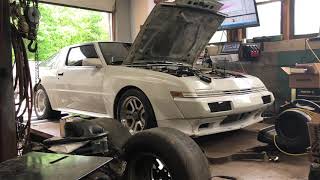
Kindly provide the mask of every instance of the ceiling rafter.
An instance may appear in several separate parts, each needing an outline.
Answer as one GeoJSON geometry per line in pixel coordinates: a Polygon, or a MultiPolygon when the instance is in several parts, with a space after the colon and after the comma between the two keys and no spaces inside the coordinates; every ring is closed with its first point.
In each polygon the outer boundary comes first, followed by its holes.
{"type": "Polygon", "coordinates": [[[117,0],[40,0],[40,2],[45,3],[57,5],[61,5],[63,6],[79,8],[84,9],[99,11],[106,12],[113,12],[115,8],[115,1],[117,0]]]}

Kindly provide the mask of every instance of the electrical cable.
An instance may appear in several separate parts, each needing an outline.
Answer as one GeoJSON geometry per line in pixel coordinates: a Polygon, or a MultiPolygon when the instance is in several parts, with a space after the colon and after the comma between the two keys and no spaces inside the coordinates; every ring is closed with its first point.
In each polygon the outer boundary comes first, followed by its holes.
{"type": "Polygon", "coordinates": [[[14,84],[14,90],[18,95],[18,103],[16,103],[16,109],[15,116],[16,114],[17,136],[17,148],[20,154],[24,152],[23,151],[27,147],[29,142],[31,120],[33,101],[32,83],[29,66],[27,54],[23,39],[22,38],[17,29],[14,25],[11,25],[11,29],[12,45],[14,53],[15,60],[16,74],[14,84]],[[23,116],[27,111],[27,121],[24,123],[23,116]]]}
{"type": "Polygon", "coordinates": [[[311,46],[309,42],[310,39],[306,39],[306,44],[310,50],[319,62],[320,62],[320,59],[314,51],[311,46]]]}
{"type": "Polygon", "coordinates": [[[10,3],[11,15],[10,13],[11,21],[11,42],[14,55],[14,61],[13,68],[15,68],[15,77],[13,86],[15,94],[15,104],[16,108],[15,114],[16,122],[16,126],[17,146],[18,154],[21,155],[27,152],[29,147],[30,132],[31,120],[33,104],[33,89],[28,58],[27,49],[25,45],[25,39],[30,40],[28,47],[28,51],[32,52],[37,50],[37,41],[36,40],[40,14],[38,10],[38,0],[15,0],[10,3]],[[31,46],[33,42],[36,42],[36,43],[33,49],[31,46]],[[26,113],[26,120],[24,120],[24,116],[26,113]]]}

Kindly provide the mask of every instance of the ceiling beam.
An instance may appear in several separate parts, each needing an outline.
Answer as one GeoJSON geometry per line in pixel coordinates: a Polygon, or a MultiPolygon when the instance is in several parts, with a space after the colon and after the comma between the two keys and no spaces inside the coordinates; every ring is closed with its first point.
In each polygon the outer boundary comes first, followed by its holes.
{"type": "Polygon", "coordinates": [[[113,12],[115,9],[115,1],[117,0],[40,0],[39,2],[56,5],[78,8],[90,10],[100,11],[105,12],[113,12]]]}

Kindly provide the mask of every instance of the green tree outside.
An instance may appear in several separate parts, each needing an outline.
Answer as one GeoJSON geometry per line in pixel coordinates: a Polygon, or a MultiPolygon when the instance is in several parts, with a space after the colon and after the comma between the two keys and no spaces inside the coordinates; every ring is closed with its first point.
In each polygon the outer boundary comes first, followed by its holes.
{"type": "MultiPolygon", "coordinates": [[[[98,41],[106,41],[110,40],[110,36],[108,32],[108,18],[107,13],[105,13],[87,10],[59,6],[44,4],[39,4],[39,8],[41,15],[40,24],[38,34],[38,44],[39,60],[45,60],[57,52],[63,47],[75,44],[87,42],[98,41]]],[[[29,54],[29,59],[34,59],[33,54],[29,54]]]]}

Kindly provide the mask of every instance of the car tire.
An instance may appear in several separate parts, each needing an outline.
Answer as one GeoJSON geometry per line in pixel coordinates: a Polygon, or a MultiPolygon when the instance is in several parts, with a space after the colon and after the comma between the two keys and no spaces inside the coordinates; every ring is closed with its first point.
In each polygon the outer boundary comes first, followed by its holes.
{"type": "Polygon", "coordinates": [[[149,129],[152,128],[157,127],[156,119],[154,113],[152,106],[150,102],[143,92],[137,89],[130,89],[124,93],[120,98],[117,107],[117,118],[124,126],[128,128],[131,134],[134,134],[143,130],[149,129]],[[125,111],[131,111],[129,112],[133,114],[127,115],[131,117],[129,118],[125,118],[125,114],[124,116],[125,111]],[[137,104],[134,106],[136,107],[132,107],[132,104],[137,104]],[[142,107],[144,109],[138,109],[142,107]]]}
{"type": "Polygon", "coordinates": [[[308,126],[308,122],[310,122],[311,118],[311,117],[302,111],[298,109],[288,109],[280,114],[275,123],[275,127],[277,134],[276,139],[275,139],[278,146],[282,149],[290,153],[304,153],[310,145],[308,126]]]}
{"type": "Polygon", "coordinates": [[[140,132],[131,137],[125,145],[124,154],[124,158],[127,163],[126,171],[124,177],[127,180],[158,180],[162,179],[179,180],[209,180],[210,178],[209,164],[205,156],[198,145],[188,136],[177,130],[169,128],[155,128],[141,132],[140,132]]]}
{"type": "Polygon", "coordinates": [[[43,86],[42,85],[38,85],[35,89],[34,98],[34,105],[35,113],[38,119],[58,119],[61,117],[61,113],[60,111],[56,111],[52,109],[48,96],[43,86]]]}

